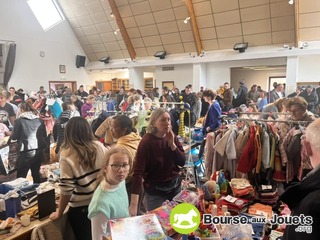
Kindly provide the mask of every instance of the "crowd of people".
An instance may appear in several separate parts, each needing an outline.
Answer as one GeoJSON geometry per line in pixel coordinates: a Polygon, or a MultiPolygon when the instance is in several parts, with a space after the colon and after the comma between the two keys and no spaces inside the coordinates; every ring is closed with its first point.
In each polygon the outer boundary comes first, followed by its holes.
{"type": "Polygon", "coordinates": [[[189,120],[184,123],[192,122],[192,126],[201,118],[203,136],[221,127],[221,115],[234,109],[241,110],[244,105],[252,111],[267,113],[260,118],[269,118],[272,111],[272,118],[277,119],[277,113],[286,111],[290,113],[290,120],[313,120],[319,106],[317,90],[308,85],[305,90],[300,88],[294,93],[285,98],[282,84],[276,84],[273,90],[267,93],[254,84],[249,91],[242,80],[236,94],[227,82],[217,91],[203,88],[196,94],[189,83],[181,92],[176,86],[172,89],[163,86],[161,95],[158,87],[147,92],[121,87],[117,93],[108,92],[104,93],[94,87],[88,94],[82,86],[74,93],[67,87],[47,94],[42,86],[37,94],[27,96],[22,89],[17,91],[12,87],[7,91],[0,91],[1,137],[9,136],[19,144],[20,155],[17,164],[17,176],[25,178],[30,169],[35,184],[41,181],[39,173],[43,151],[48,146],[48,136],[52,135],[55,142],[60,165],[60,186],[61,192],[59,208],[49,217],[53,220],[59,219],[69,204],[68,217],[77,239],[98,239],[104,232],[102,224],[110,219],[137,215],[157,208],[167,199],[172,200],[181,190],[180,167],[184,166],[186,158],[182,145],[178,139],[176,127],[182,121],[176,115],[180,110],[179,102],[183,101],[185,109],[190,110],[189,120]],[[105,105],[106,112],[112,112],[93,129],[91,118],[97,117],[95,103],[101,100],[105,105]],[[62,98],[61,114],[55,119],[46,103],[48,97],[62,98]],[[152,112],[143,116],[141,126],[145,126],[145,133],[138,127],[139,117],[143,110],[152,112]]]}

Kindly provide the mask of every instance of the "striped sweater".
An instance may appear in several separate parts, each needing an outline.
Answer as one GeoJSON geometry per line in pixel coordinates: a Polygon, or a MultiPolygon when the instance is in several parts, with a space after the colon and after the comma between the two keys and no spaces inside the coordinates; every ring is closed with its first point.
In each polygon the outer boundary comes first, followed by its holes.
{"type": "Polygon", "coordinates": [[[78,162],[76,153],[68,154],[66,150],[61,150],[60,155],[60,171],[61,169],[60,178],[60,188],[61,194],[66,195],[71,195],[71,198],[69,204],[72,207],[77,207],[89,205],[95,189],[96,187],[96,177],[106,158],[105,157],[107,150],[101,142],[95,141],[97,149],[97,155],[95,164],[95,168],[83,169],[78,162]]]}

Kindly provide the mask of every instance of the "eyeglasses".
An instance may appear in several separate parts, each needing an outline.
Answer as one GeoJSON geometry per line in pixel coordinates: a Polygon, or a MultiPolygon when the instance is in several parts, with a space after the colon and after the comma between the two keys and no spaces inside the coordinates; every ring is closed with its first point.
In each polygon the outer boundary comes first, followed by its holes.
{"type": "Polygon", "coordinates": [[[131,165],[129,164],[112,164],[108,166],[111,166],[112,170],[116,172],[120,170],[121,169],[125,170],[123,171],[128,171],[130,169],[131,165]]]}

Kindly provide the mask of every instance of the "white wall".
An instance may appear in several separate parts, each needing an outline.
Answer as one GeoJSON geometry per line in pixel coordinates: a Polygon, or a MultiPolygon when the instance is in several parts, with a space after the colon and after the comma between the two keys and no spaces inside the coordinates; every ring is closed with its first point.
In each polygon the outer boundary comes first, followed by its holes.
{"type": "MultiPolygon", "coordinates": [[[[271,58],[269,59],[265,59],[243,60],[235,61],[217,62],[207,63],[207,83],[206,88],[214,89],[218,89],[220,85],[221,85],[225,82],[230,82],[232,87],[236,88],[237,90],[239,86],[238,82],[243,79],[248,80],[247,86],[253,85],[255,80],[249,80],[248,76],[244,76],[239,73],[239,75],[233,75],[234,80],[231,79],[231,68],[241,67],[256,66],[275,66],[286,65],[286,58],[271,58]]],[[[262,88],[266,88],[265,82],[261,84],[262,88]]],[[[278,73],[271,73],[270,77],[278,74],[278,73]]],[[[285,71],[280,73],[285,75],[285,71]]]]}
{"type": "Polygon", "coordinates": [[[162,71],[162,66],[160,66],[156,67],[154,76],[156,80],[156,86],[160,88],[161,90],[162,86],[162,82],[165,81],[174,81],[174,84],[178,87],[180,91],[185,88],[186,85],[191,84],[192,84],[193,80],[193,68],[192,64],[182,64],[178,65],[171,65],[174,66],[174,71],[162,71]]]}
{"type": "MultiPolygon", "coordinates": [[[[261,86],[262,90],[268,91],[269,77],[281,77],[286,76],[286,71],[285,69],[273,70],[257,70],[237,69],[232,69],[231,72],[231,85],[236,91],[239,87],[239,81],[243,79],[245,80],[246,86],[250,89],[252,85],[257,84],[255,85],[261,86]]],[[[280,83],[279,80],[278,83],[280,83]]]]}
{"type": "Polygon", "coordinates": [[[26,1],[22,0],[0,0],[0,39],[7,40],[13,40],[17,44],[16,59],[13,73],[10,81],[7,87],[14,86],[16,89],[21,88],[28,92],[32,90],[38,90],[40,85],[43,85],[47,91],[49,87],[48,81],[77,81],[78,85],[90,85],[92,82],[83,68],[76,68],[75,63],[76,55],[85,55],[69,24],[66,20],[46,32],[44,32],[34,16],[26,1]],[[66,65],[66,74],[61,75],[59,72],[59,65],[66,65]],[[45,51],[45,57],[40,57],[40,51],[45,51]]]}
{"type": "Polygon", "coordinates": [[[319,65],[320,61],[320,55],[315,55],[313,56],[300,56],[298,59],[298,77],[297,81],[300,82],[320,82],[320,69],[319,65]]]}

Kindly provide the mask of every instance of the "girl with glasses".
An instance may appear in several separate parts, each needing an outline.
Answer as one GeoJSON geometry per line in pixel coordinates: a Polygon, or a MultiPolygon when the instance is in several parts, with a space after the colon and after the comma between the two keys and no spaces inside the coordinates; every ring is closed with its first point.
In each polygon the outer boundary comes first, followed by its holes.
{"type": "Polygon", "coordinates": [[[129,217],[129,212],[128,208],[129,204],[125,184],[125,180],[132,166],[132,159],[127,150],[119,146],[117,146],[112,148],[108,151],[104,165],[100,172],[98,180],[100,183],[95,191],[91,202],[89,206],[89,212],[88,216],[91,220],[92,232],[92,239],[102,239],[102,237],[105,233],[105,224],[111,219],[129,217]]]}

